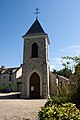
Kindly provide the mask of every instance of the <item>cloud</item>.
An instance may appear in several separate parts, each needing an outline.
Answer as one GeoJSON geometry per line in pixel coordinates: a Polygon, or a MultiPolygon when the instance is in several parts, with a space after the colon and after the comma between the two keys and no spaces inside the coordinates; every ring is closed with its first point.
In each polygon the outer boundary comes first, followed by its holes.
{"type": "Polygon", "coordinates": [[[68,46],[64,48],[59,50],[59,56],[54,58],[50,58],[50,70],[53,71],[53,69],[59,70],[63,68],[61,61],[61,57],[66,56],[76,56],[80,55],[80,45],[75,45],[71,46],[68,46]]]}
{"type": "Polygon", "coordinates": [[[51,58],[50,61],[51,64],[56,63],[60,65],[61,65],[61,58],[59,57],[55,57],[57,58],[51,58]]]}
{"type": "Polygon", "coordinates": [[[61,49],[60,48],[60,52],[67,53],[70,55],[71,54],[72,56],[72,54],[76,56],[76,55],[80,55],[80,45],[72,45],[74,46],[69,46],[65,48],[61,49]]]}
{"type": "Polygon", "coordinates": [[[62,65],[54,64],[56,65],[50,65],[50,71],[53,71],[55,68],[55,70],[59,70],[62,69],[62,65]]]}
{"type": "Polygon", "coordinates": [[[53,69],[60,70],[62,68],[61,59],[60,57],[55,57],[57,58],[51,58],[50,61],[50,71],[53,71],[53,69]]]}
{"type": "Polygon", "coordinates": [[[65,51],[66,49],[69,50],[75,50],[79,49],[80,51],[80,45],[75,45],[71,46],[67,46],[67,47],[60,50],[61,51],[65,51]]]}
{"type": "Polygon", "coordinates": [[[50,71],[54,71],[53,70],[55,67],[55,65],[50,65],[50,71]]]}

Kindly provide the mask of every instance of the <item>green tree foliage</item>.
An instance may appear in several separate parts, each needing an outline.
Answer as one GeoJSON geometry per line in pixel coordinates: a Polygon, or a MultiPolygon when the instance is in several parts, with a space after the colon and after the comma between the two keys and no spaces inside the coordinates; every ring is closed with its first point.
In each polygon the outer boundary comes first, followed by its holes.
{"type": "Polygon", "coordinates": [[[78,108],[80,109],[80,64],[78,64],[75,69],[75,72],[73,76],[75,85],[75,88],[74,88],[71,100],[71,102],[75,103],[78,108]]]}
{"type": "Polygon", "coordinates": [[[61,61],[63,66],[65,67],[63,68],[67,68],[72,70],[73,72],[74,70],[76,65],[79,64],[80,64],[80,56],[70,57],[72,56],[66,56],[62,57],[61,61]]]}
{"type": "Polygon", "coordinates": [[[78,63],[75,67],[75,74],[78,74],[76,75],[80,76],[80,63],[78,63]]]}
{"type": "Polygon", "coordinates": [[[47,102],[46,102],[44,107],[50,107],[54,104],[61,105],[62,103],[66,103],[67,101],[68,100],[62,97],[51,97],[53,98],[48,98],[47,102]]]}
{"type": "Polygon", "coordinates": [[[53,99],[48,99],[48,100],[44,107],[43,106],[39,112],[38,117],[39,115],[39,120],[80,120],[80,113],[79,109],[76,108],[75,104],[69,103],[63,103],[62,99],[60,102],[60,99],[57,99],[53,100],[55,99],[51,100],[53,99]],[[62,100],[62,104],[61,102],[62,100]]]}
{"type": "Polygon", "coordinates": [[[70,77],[70,83],[72,84],[69,85],[68,94],[67,93],[65,89],[66,88],[61,88],[60,91],[60,96],[58,97],[62,97],[67,99],[67,101],[69,101],[76,104],[77,108],[79,108],[80,110],[80,56],[72,57],[68,56],[66,57],[62,57],[62,63],[64,67],[64,69],[63,70],[57,71],[56,75],[57,74],[62,75],[66,77],[70,77]],[[72,69],[76,71],[73,73],[72,74],[72,69]],[[68,95],[68,99],[67,98],[68,95]]]}
{"type": "Polygon", "coordinates": [[[66,57],[62,57],[62,63],[64,67],[70,69],[75,70],[75,71],[72,76],[70,74],[71,78],[71,81],[69,81],[73,84],[71,84],[72,86],[72,90],[71,88],[72,94],[71,92],[71,97],[70,101],[76,104],[77,107],[80,108],[80,56],[72,57],[68,56],[66,57]],[[74,86],[74,90],[73,88],[74,86]]]}
{"type": "Polygon", "coordinates": [[[2,93],[2,91],[7,87],[3,86],[0,86],[0,93],[2,93]]]}
{"type": "Polygon", "coordinates": [[[56,74],[61,75],[68,78],[72,75],[72,71],[68,68],[65,67],[65,68],[59,71],[56,72],[58,73],[56,74]]]}
{"type": "Polygon", "coordinates": [[[72,96],[72,92],[70,88],[70,87],[69,83],[68,85],[61,85],[63,86],[58,88],[59,90],[59,96],[58,94],[59,99],[65,100],[66,102],[70,102],[72,96]]]}

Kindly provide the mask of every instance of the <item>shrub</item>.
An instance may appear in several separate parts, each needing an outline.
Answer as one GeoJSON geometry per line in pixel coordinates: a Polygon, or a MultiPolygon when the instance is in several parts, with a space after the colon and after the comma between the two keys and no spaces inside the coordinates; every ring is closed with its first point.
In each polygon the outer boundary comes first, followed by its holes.
{"type": "Polygon", "coordinates": [[[79,109],[76,108],[75,104],[69,103],[63,103],[59,105],[57,104],[52,103],[54,104],[50,106],[51,105],[42,107],[38,114],[39,118],[39,120],[80,120],[80,113],[79,109]]]}
{"type": "Polygon", "coordinates": [[[47,102],[45,103],[45,107],[49,107],[53,105],[54,104],[61,105],[62,103],[66,103],[67,101],[67,99],[62,97],[58,98],[60,97],[55,97],[51,98],[48,98],[47,102]]]}
{"type": "Polygon", "coordinates": [[[2,93],[2,92],[5,87],[0,86],[0,93],[2,93]]]}
{"type": "Polygon", "coordinates": [[[76,104],[77,108],[79,108],[80,110],[80,84],[77,89],[76,88],[76,92],[75,90],[74,92],[71,97],[72,97],[71,100],[72,103],[76,104]]]}

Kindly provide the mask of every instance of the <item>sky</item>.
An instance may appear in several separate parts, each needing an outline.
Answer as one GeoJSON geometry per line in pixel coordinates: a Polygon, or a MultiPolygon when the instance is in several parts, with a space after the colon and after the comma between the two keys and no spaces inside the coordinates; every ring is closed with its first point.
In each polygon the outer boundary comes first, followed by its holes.
{"type": "Polygon", "coordinates": [[[49,49],[49,63],[52,71],[54,69],[60,70],[58,69],[62,69],[61,61],[61,57],[66,56],[73,56],[80,55],[80,0],[0,0],[0,66],[4,65],[6,67],[15,67],[20,66],[20,65],[23,61],[23,46],[24,42],[22,38],[22,37],[28,30],[33,23],[35,21],[36,17],[34,13],[36,8],[39,8],[40,13],[38,18],[40,23],[42,26],[45,32],[48,34],[50,42],[49,49]]]}

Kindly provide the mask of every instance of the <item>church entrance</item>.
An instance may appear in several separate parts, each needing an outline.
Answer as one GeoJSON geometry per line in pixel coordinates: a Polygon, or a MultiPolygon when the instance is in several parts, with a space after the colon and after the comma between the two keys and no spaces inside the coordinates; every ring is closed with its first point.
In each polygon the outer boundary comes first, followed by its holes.
{"type": "Polygon", "coordinates": [[[39,75],[35,72],[31,75],[30,80],[30,98],[40,98],[40,79],[39,75]]]}

